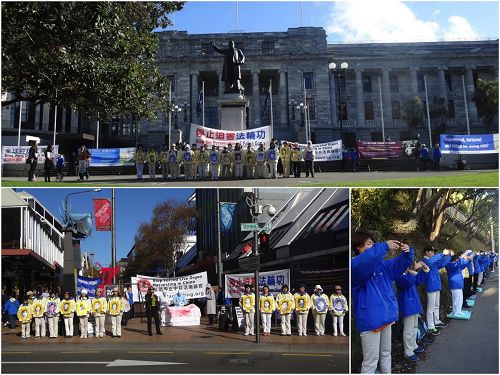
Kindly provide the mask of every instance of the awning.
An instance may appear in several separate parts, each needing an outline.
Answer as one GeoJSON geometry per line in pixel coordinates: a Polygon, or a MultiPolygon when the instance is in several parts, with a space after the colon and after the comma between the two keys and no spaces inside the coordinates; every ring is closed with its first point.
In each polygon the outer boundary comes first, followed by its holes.
{"type": "Polygon", "coordinates": [[[33,251],[34,250],[28,249],[2,249],[1,251],[2,259],[4,256],[9,257],[29,257],[33,259],[54,270],[56,269],[55,265],[50,264],[50,263],[38,254],[33,251]]]}
{"type": "Polygon", "coordinates": [[[13,189],[7,188],[2,190],[2,195],[1,201],[2,203],[2,208],[28,207],[28,203],[19,196],[13,189]]]}

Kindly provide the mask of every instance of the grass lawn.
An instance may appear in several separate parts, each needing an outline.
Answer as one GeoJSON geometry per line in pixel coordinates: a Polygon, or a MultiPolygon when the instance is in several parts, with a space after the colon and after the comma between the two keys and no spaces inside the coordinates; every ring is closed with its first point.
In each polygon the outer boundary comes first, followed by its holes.
{"type": "Polygon", "coordinates": [[[499,187],[499,172],[478,172],[476,173],[469,173],[457,175],[426,177],[405,178],[399,179],[371,180],[366,180],[325,184],[313,184],[307,186],[329,187],[388,187],[392,188],[401,187],[499,187]]]}
{"type": "Polygon", "coordinates": [[[73,188],[77,188],[81,186],[87,187],[91,186],[92,187],[115,187],[119,185],[111,183],[97,183],[92,181],[79,183],[75,182],[61,182],[63,183],[55,182],[46,182],[42,181],[38,182],[19,181],[5,180],[1,180],[1,187],[24,187],[28,188],[43,187],[48,187],[57,188],[62,187],[66,188],[70,187],[73,188]]]}

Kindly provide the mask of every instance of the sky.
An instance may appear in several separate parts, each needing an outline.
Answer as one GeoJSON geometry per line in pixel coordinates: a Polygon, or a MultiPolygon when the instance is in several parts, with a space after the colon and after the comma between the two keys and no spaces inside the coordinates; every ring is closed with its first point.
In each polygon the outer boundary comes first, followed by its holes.
{"type": "MultiPolygon", "coordinates": [[[[186,202],[195,189],[127,188],[115,189],[116,232],[116,255],[117,261],[126,255],[133,245],[133,240],[138,228],[141,223],[149,221],[153,210],[156,205],[170,199],[186,202]]],[[[90,189],[39,188],[35,189],[20,188],[16,191],[25,191],[34,196],[57,218],[62,222],[62,202],[67,194],[90,189]]],[[[111,232],[96,232],[94,223],[93,236],[81,241],[81,251],[89,253],[93,252],[96,254],[94,259],[105,267],[111,264],[111,232]]],[[[71,206],[70,213],[93,213],[92,198],[111,198],[111,189],[103,189],[99,192],[94,192],[78,194],[70,197],[71,206]]]]}
{"type": "Polygon", "coordinates": [[[268,31],[285,31],[290,27],[301,27],[301,3],[302,5],[302,25],[323,27],[327,30],[328,41],[332,43],[375,42],[394,42],[492,39],[498,39],[498,15],[499,7],[497,1],[420,1],[406,2],[395,0],[349,0],[347,1],[238,1],[239,27],[237,21],[236,13],[237,3],[233,1],[190,1],[186,3],[184,9],[172,16],[176,26],[167,28],[185,31],[195,34],[226,33],[239,29],[245,32],[268,31]]]}

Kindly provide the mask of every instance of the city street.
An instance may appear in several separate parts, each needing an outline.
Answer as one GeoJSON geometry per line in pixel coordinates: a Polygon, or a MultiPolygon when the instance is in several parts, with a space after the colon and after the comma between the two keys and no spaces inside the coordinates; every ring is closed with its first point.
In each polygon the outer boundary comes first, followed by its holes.
{"type": "Polygon", "coordinates": [[[319,337],[310,332],[308,337],[290,336],[279,336],[279,330],[273,329],[273,336],[261,337],[261,343],[256,345],[254,336],[246,337],[238,333],[221,331],[216,327],[208,327],[203,317],[201,326],[193,327],[162,328],[163,336],[147,336],[145,320],[142,325],[139,318],[134,318],[123,330],[122,339],[114,339],[108,336],[102,339],[76,337],[68,339],[61,337],[51,340],[47,338],[36,340],[32,337],[28,340],[22,340],[17,334],[19,330],[14,335],[4,328],[2,332],[2,372],[7,373],[132,373],[155,372],[186,373],[348,373],[349,337],[334,337],[330,335],[319,337]]]}

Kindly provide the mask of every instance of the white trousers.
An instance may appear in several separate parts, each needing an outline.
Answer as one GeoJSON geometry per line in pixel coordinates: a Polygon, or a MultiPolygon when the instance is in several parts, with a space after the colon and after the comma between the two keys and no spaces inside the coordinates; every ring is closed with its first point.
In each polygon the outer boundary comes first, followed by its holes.
{"type": "Polygon", "coordinates": [[[21,336],[22,338],[26,338],[30,337],[30,330],[31,322],[26,322],[28,323],[21,323],[21,336]]]}
{"type": "Polygon", "coordinates": [[[290,160],[288,160],[282,159],[283,171],[283,175],[287,177],[290,175],[290,160]]]}
{"type": "Polygon", "coordinates": [[[136,174],[138,179],[141,179],[143,177],[143,173],[144,163],[142,162],[138,163],[136,163],[136,174]]]}
{"type": "Polygon", "coordinates": [[[207,170],[207,164],[203,163],[199,165],[199,176],[201,179],[205,179],[206,178],[207,170]]]}
{"type": "Polygon", "coordinates": [[[482,283],[484,279],[484,273],[482,272],[481,271],[478,275],[478,280],[477,284],[479,287],[482,283]]]}
{"type": "Polygon", "coordinates": [[[452,314],[457,315],[461,313],[462,312],[463,298],[463,289],[451,289],[452,299],[452,314]]]}
{"type": "Polygon", "coordinates": [[[148,162],[148,166],[149,178],[151,179],[155,179],[155,173],[156,163],[153,164],[149,163],[148,162]]]}
{"type": "Polygon", "coordinates": [[[270,161],[268,162],[270,169],[270,177],[272,178],[276,178],[277,176],[277,162],[275,161],[270,161]]]}
{"type": "Polygon", "coordinates": [[[104,337],[105,333],[105,316],[96,316],[95,319],[95,337],[104,337]]]}
{"type": "Polygon", "coordinates": [[[291,314],[281,314],[281,332],[284,336],[286,334],[290,335],[291,333],[291,323],[290,325],[291,314]]]}
{"type": "Polygon", "coordinates": [[[162,162],[161,167],[162,165],[162,177],[165,179],[167,179],[168,175],[167,163],[162,162]]]}
{"type": "Polygon", "coordinates": [[[184,163],[184,169],[185,179],[188,180],[192,179],[193,170],[193,166],[192,163],[184,163]]]}
{"type": "Polygon", "coordinates": [[[219,171],[218,166],[217,164],[210,164],[210,171],[212,178],[212,180],[214,180],[218,179],[219,175],[218,174],[219,171]]]}
{"type": "Polygon", "coordinates": [[[266,333],[270,333],[271,331],[271,318],[272,314],[270,313],[266,313],[262,312],[261,315],[263,328],[263,332],[266,333]]]}
{"type": "Polygon", "coordinates": [[[391,326],[388,326],[379,332],[367,331],[360,333],[362,347],[363,359],[361,370],[361,373],[366,373],[375,374],[377,367],[377,363],[380,362],[380,373],[391,373],[391,326]]]}
{"type": "Polygon", "coordinates": [[[45,337],[46,335],[46,324],[44,316],[39,318],[35,318],[35,337],[45,337]]]}
{"type": "Polygon", "coordinates": [[[440,292],[440,291],[427,293],[427,324],[429,329],[435,329],[435,325],[441,322],[439,318],[440,296],[440,292]]]}
{"type": "Polygon", "coordinates": [[[258,162],[257,165],[256,170],[256,174],[258,178],[262,178],[266,177],[265,168],[265,163],[263,162],[258,162]]]}
{"type": "Polygon", "coordinates": [[[418,348],[416,341],[418,329],[418,313],[410,316],[405,317],[403,321],[404,327],[403,333],[404,347],[405,355],[410,356],[414,355],[414,351],[418,348]]]}
{"type": "Polygon", "coordinates": [[[238,178],[243,177],[243,164],[241,163],[235,163],[235,177],[238,178]]]}
{"type": "Polygon", "coordinates": [[[243,314],[244,314],[245,328],[245,335],[252,334],[254,334],[254,313],[252,312],[248,312],[244,311],[243,314]]]}
{"type": "Polygon", "coordinates": [[[344,332],[343,328],[344,322],[344,316],[338,316],[334,314],[332,314],[333,322],[333,327],[334,335],[336,336],[339,334],[343,336],[345,335],[344,332]],[[337,328],[337,322],[338,324],[338,331],[337,328]]]}
{"type": "Polygon", "coordinates": [[[307,325],[308,311],[304,312],[306,313],[301,313],[297,312],[296,314],[297,320],[297,325],[299,337],[301,335],[307,335],[307,325]]]}
{"type": "Polygon", "coordinates": [[[73,336],[73,316],[69,316],[71,317],[64,317],[65,333],[66,336],[73,336]]]}
{"type": "Polygon", "coordinates": [[[119,315],[111,315],[112,329],[112,336],[121,336],[121,326],[122,316],[121,314],[119,315]]]}
{"type": "Polygon", "coordinates": [[[79,319],[80,337],[83,338],[87,338],[88,336],[88,316],[82,317],[84,316],[80,316],[79,319]]]}
{"type": "Polygon", "coordinates": [[[170,178],[175,179],[178,177],[176,171],[177,173],[177,169],[175,164],[168,164],[168,169],[170,177],[170,178]]]}
{"type": "Polygon", "coordinates": [[[54,316],[52,317],[48,317],[49,329],[49,336],[52,337],[57,337],[58,335],[58,326],[59,318],[58,316],[54,316]]]}
{"type": "Polygon", "coordinates": [[[255,177],[254,176],[254,166],[250,165],[247,165],[246,168],[246,177],[251,178],[255,177]]]}
{"type": "Polygon", "coordinates": [[[315,331],[317,335],[324,335],[325,329],[325,323],[326,313],[324,314],[313,314],[314,318],[315,326],[315,331]]]}

